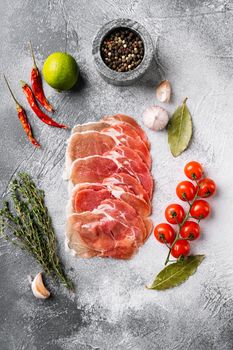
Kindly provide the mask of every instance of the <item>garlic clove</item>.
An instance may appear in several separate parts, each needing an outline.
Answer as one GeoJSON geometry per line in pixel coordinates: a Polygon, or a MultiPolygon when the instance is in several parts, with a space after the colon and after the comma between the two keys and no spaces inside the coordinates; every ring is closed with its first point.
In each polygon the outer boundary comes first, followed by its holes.
{"type": "Polygon", "coordinates": [[[169,120],[169,117],[167,111],[163,108],[159,106],[151,106],[144,111],[143,116],[143,123],[149,128],[156,131],[163,130],[166,126],[169,120]]]}
{"type": "Polygon", "coordinates": [[[42,275],[42,273],[41,272],[36,275],[36,276],[33,280],[31,284],[31,288],[33,293],[36,298],[45,299],[49,298],[50,294],[50,293],[45,286],[43,282],[42,275]]]}
{"type": "Polygon", "coordinates": [[[156,95],[157,99],[161,102],[170,102],[171,96],[171,85],[169,81],[168,80],[164,80],[157,86],[156,91],[156,95]]]}

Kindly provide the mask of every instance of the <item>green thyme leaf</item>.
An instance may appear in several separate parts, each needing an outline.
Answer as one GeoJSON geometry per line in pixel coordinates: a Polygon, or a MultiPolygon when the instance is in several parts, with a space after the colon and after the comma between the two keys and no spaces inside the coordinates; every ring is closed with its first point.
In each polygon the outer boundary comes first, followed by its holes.
{"type": "Polygon", "coordinates": [[[192,120],[191,115],[188,108],[186,104],[186,98],[180,107],[177,108],[169,122],[168,127],[168,141],[172,155],[175,157],[179,156],[182,152],[186,150],[188,146],[192,136],[192,120]]]}
{"type": "Polygon", "coordinates": [[[164,290],[175,287],[183,283],[192,275],[196,272],[197,268],[201,263],[205,257],[204,255],[197,255],[195,256],[188,256],[184,261],[180,262],[173,263],[164,268],[156,277],[154,281],[150,287],[147,288],[149,289],[160,290],[164,290]]]}

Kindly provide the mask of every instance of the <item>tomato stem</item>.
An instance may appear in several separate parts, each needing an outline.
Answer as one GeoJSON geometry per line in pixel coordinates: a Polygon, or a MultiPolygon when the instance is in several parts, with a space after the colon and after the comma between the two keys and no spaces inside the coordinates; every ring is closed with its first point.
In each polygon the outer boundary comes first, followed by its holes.
{"type": "MultiPolygon", "coordinates": [[[[171,251],[174,245],[180,237],[180,232],[183,226],[188,219],[191,218],[196,219],[191,216],[190,217],[190,212],[192,208],[193,204],[198,197],[198,194],[200,186],[199,185],[197,181],[195,179],[195,181],[197,185],[197,190],[193,199],[191,202],[187,201],[189,205],[189,209],[186,215],[181,224],[177,222],[179,228],[176,234],[175,240],[174,241],[169,248],[169,251],[167,257],[165,261],[165,267],[170,261],[170,257],[171,251]]],[[[200,221],[201,220],[198,220],[198,224],[200,221]]]]}
{"type": "Polygon", "coordinates": [[[181,228],[181,224],[178,222],[177,217],[174,217],[174,219],[175,219],[177,224],[179,227],[180,228],[181,228]]]}
{"type": "Polygon", "coordinates": [[[164,237],[161,237],[161,238],[163,242],[167,247],[169,250],[170,248],[170,247],[164,237]]]}

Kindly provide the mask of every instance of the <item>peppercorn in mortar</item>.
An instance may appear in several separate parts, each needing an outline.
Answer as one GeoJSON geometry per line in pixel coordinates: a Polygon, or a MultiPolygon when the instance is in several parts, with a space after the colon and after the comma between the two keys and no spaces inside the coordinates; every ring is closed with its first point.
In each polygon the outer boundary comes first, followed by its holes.
{"type": "Polygon", "coordinates": [[[130,71],[134,69],[142,62],[144,55],[144,47],[143,42],[139,35],[135,32],[126,28],[121,28],[113,31],[105,37],[101,47],[101,55],[105,63],[109,68],[118,72],[125,72],[130,71]]]}

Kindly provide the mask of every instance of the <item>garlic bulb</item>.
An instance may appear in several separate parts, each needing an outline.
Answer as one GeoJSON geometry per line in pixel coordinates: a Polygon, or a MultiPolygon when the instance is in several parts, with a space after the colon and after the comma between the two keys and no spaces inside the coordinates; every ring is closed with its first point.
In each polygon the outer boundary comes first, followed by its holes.
{"type": "Polygon", "coordinates": [[[40,273],[38,273],[34,279],[31,284],[31,288],[33,293],[36,298],[45,299],[47,299],[50,295],[50,293],[46,288],[43,282],[42,275],[41,271],[40,273]]]}
{"type": "Polygon", "coordinates": [[[170,102],[171,94],[171,86],[169,81],[167,80],[163,80],[158,86],[156,89],[156,95],[157,99],[161,102],[170,102]]]}
{"type": "Polygon", "coordinates": [[[144,111],[143,116],[143,121],[146,126],[151,129],[157,131],[161,130],[165,128],[167,124],[169,119],[168,114],[166,110],[159,106],[151,106],[144,111]]]}

